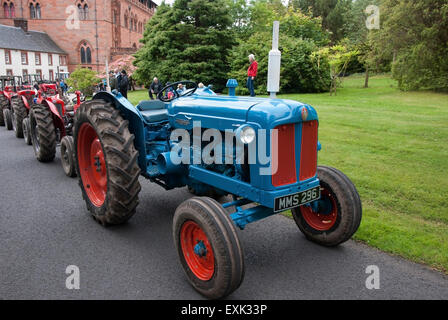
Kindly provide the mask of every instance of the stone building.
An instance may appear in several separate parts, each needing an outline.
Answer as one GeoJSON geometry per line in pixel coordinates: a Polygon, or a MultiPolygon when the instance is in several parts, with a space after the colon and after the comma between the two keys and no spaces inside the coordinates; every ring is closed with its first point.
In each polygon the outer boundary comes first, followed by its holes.
{"type": "Polygon", "coordinates": [[[140,47],[139,41],[143,36],[144,27],[146,23],[153,15],[157,5],[152,0],[0,0],[1,7],[0,14],[0,24],[19,27],[25,29],[47,33],[54,41],[68,56],[68,68],[71,73],[79,65],[99,71],[104,68],[106,58],[110,61],[118,56],[133,53],[140,47]]]}

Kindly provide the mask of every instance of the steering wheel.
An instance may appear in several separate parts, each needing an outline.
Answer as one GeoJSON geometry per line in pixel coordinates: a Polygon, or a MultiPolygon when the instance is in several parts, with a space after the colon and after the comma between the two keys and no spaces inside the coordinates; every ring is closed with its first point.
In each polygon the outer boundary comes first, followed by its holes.
{"type": "Polygon", "coordinates": [[[169,102],[181,97],[188,96],[192,95],[198,88],[198,84],[192,81],[179,81],[170,84],[166,86],[158,93],[157,98],[162,101],[165,102],[169,102]],[[179,92],[177,90],[177,86],[181,84],[186,86],[191,84],[192,88],[188,89],[183,90],[185,91],[179,92]],[[168,92],[165,94],[166,91],[171,88],[172,90],[168,92]]]}

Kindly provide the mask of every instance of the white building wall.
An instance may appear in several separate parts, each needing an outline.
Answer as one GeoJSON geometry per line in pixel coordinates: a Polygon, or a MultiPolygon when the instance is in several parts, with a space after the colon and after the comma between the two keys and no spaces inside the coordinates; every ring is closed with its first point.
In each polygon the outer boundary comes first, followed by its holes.
{"type": "Polygon", "coordinates": [[[54,77],[56,77],[58,72],[68,72],[68,66],[60,66],[60,61],[59,54],[51,54],[53,57],[53,62],[51,66],[49,65],[49,61],[48,57],[49,53],[45,53],[41,52],[41,65],[35,65],[35,52],[28,51],[28,65],[22,65],[21,56],[21,50],[10,50],[12,63],[7,65],[5,58],[5,49],[0,48],[0,76],[6,75],[8,70],[12,70],[14,76],[22,76],[25,68],[28,72],[28,74],[37,74],[36,70],[41,70],[42,72],[43,79],[49,80],[50,76],[50,70],[53,70],[54,77]]]}

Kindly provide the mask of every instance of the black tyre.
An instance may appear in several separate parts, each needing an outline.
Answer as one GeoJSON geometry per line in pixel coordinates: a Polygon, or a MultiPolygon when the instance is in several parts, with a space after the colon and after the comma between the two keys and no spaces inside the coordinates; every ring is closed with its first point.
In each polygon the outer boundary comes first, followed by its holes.
{"type": "Polygon", "coordinates": [[[16,97],[12,100],[13,116],[12,114],[13,126],[14,130],[17,138],[24,138],[23,128],[22,123],[23,125],[23,120],[27,117],[28,113],[28,110],[25,105],[23,101],[22,97],[16,97]]]}
{"type": "Polygon", "coordinates": [[[65,136],[61,141],[60,154],[61,152],[61,161],[64,172],[68,177],[76,177],[75,159],[74,150],[74,142],[73,137],[69,136],[65,136]]]}
{"type": "Polygon", "coordinates": [[[30,129],[30,122],[29,117],[25,117],[27,118],[23,119],[22,125],[24,138],[26,144],[28,145],[32,145],[32,141],[30,129]]]}
{"type": "Polygon", "coordinates": [[[137,163],[138,153],[134,145],[134,135],[129,132],[128,123],[112,105],[102,100],[94,100],[82,104],[76,112],[74,134],[75,156],[75,163],[83,196],[88,209],[96,220],[103,225],[124,223],[135,213],[138,202],[138,195],[141,189],[138,179],[140,173],[140,169],[137,163]]]}
{"type": "Polygon", "coordinates": [[[42,162],[49,162],[55,159],[57,139],[52,113],[47,106],[41,104],[37,104],[32,106],[30,113],[30,129],[33,148],[37,159],[42,162]]]}
{"type": "Polygon", "coordinates": [[[362,204],[358,193],[355,187],[348,177],[338,170],[334,168],[320,166],[317,173],[321,183],[321,199],[310,205],[306,205],[292,210],[293,217],[297,225],[307,238],[312,241],[325,246],[336,246],[350,239],[359,227],[362,216],[362,204]]]}
{"type": "Polygon", "coordinates": [[[7,130],[13,130],[13,125],[11,111],[9,108],[4,108],[3,110],[3,114],[5,125],[7,130]]]}
{"type": "Polygon", "coordinates": [[[195,197],[185,201],[177,208],[173,222],[173,236],[176,249],[183,268],[188,280],[197,291],[209,299],[219,299],[225,297],[235,291],[242,283],[244,276],[244,254],[234,224],[228,214],[219,203],[208,197],[195,197]]]}
{"type": "Polygon", "coordinates": [[[3,114],[3,110],[8,107],[8,100],[5,96],[1,95],[0,96],[0,126],[5,126],[4,116],[3,114]]]}

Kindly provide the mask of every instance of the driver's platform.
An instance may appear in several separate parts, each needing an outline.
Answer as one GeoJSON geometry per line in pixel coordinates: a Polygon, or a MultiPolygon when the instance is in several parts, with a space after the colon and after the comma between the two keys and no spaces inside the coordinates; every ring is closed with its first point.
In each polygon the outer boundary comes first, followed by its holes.
{"type": "Polygon", "coordinates": [[[169,119],[168,118],[168,114],[165,103],[159,100],[143,100],[145,101],[140,101],[140,102],[137,107],[144,119],[148,122],[158,122],[169,119]]]}

